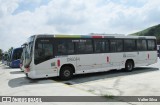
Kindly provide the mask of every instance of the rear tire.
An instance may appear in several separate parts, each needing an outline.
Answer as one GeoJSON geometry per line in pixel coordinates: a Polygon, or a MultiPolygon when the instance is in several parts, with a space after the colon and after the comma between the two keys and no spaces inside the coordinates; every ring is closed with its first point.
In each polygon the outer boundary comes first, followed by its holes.
{"type": "Polygon", "coordinates": [[[73,69],[71,67],[67,66],[63,67],[62,67],[60,71],[60,78],[63,80],[68,80],[72,78],[73,76],[73,69]]]}
{"type": "Polygon", "coordinates": [[[133,71],[134,65],[133,61],[130,60],[126,62],[125,67],[125,71],[129,72],[133,71]]]}

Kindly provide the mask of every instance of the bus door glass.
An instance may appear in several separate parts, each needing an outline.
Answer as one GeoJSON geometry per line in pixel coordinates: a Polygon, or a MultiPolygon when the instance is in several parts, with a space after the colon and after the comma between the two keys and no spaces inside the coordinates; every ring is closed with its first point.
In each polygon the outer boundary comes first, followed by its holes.
{"type": "Polygon", "coordinates": [[[119,68],[122,64],[121,63],[123,60],[123,40],[119,39],[114,39],[110,40],[110,53],[111,51],[110,56],[110,66],[114,68],[119,69],[119,68]]]}
{"type": "Polygon", "coordinates": [[[53,44],[52,39],[42,38],[44,39],[40,38],[38,39],[37,39],[35,43],[34,58],[35,69],[37,73],[39,72],[41,74],[47,75],[53,73],[53,67],[51,65],[52,61],[53,63],[52,59],[54,58],[53,53],[54,53],[53,48],[53,44]]]}
{"type": "Polygon", "coordinates": [[[145,39],[140,39],[138,40],[137,41],[137,51],[138,49],[137,56],[137,64],[139,65],[143,65],[147,64],[146,59],[147,61],[147,57],[148,57],[146,52],[147,50],[147,43],[145,39]]]}

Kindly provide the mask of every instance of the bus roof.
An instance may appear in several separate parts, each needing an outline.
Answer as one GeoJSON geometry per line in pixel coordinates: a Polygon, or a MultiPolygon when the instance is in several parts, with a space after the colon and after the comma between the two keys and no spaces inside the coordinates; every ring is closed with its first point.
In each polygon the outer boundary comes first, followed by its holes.
{"type": "Polygon", "coordinates": [[[39,38],[42,37],[46,37],[47,39],[47,37],[62,38],[125,38],[129,39],[127,38],[140,39],[156,39],[156,37],[154,36],[134,36],[128,35],[126,36],[122,34],[98,34],[84,35],[67,35],[55,34],[51,35],[47,34],[41,34],[37,35],[33,35],[36,36],[39,38]]]}
{"type": "Polygon", "coordinates": [[[19,48],[15,48],[12,50],[18,50],[23,48],[21,47],[17,47],[19,48]]]}

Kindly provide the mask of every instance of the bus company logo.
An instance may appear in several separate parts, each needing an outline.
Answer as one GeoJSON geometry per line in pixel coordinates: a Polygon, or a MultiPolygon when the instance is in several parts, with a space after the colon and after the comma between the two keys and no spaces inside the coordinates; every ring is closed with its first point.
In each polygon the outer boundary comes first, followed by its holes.
{"type": "Polygon", "coordinates": [[[11,97],[2,97],[2,102],[12,102],[11,97]]]}

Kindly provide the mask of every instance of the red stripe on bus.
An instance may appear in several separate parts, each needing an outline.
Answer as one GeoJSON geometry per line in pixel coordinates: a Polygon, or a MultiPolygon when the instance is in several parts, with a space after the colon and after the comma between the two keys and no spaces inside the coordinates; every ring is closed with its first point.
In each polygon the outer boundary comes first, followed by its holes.
{"type": "Polygon", "coordinates": [[[57,66],[60,67],[60,60],[57,60],[57,66]]]}
{"type": "Polygon", "coordinates": [[[102,36],[92,36],[92,38],[102,38],[102,36]]]}
{"type": "Polygon", "coordinates": [[[107,55],[107,64],[109,61],[109,57],[107,55]]]}

